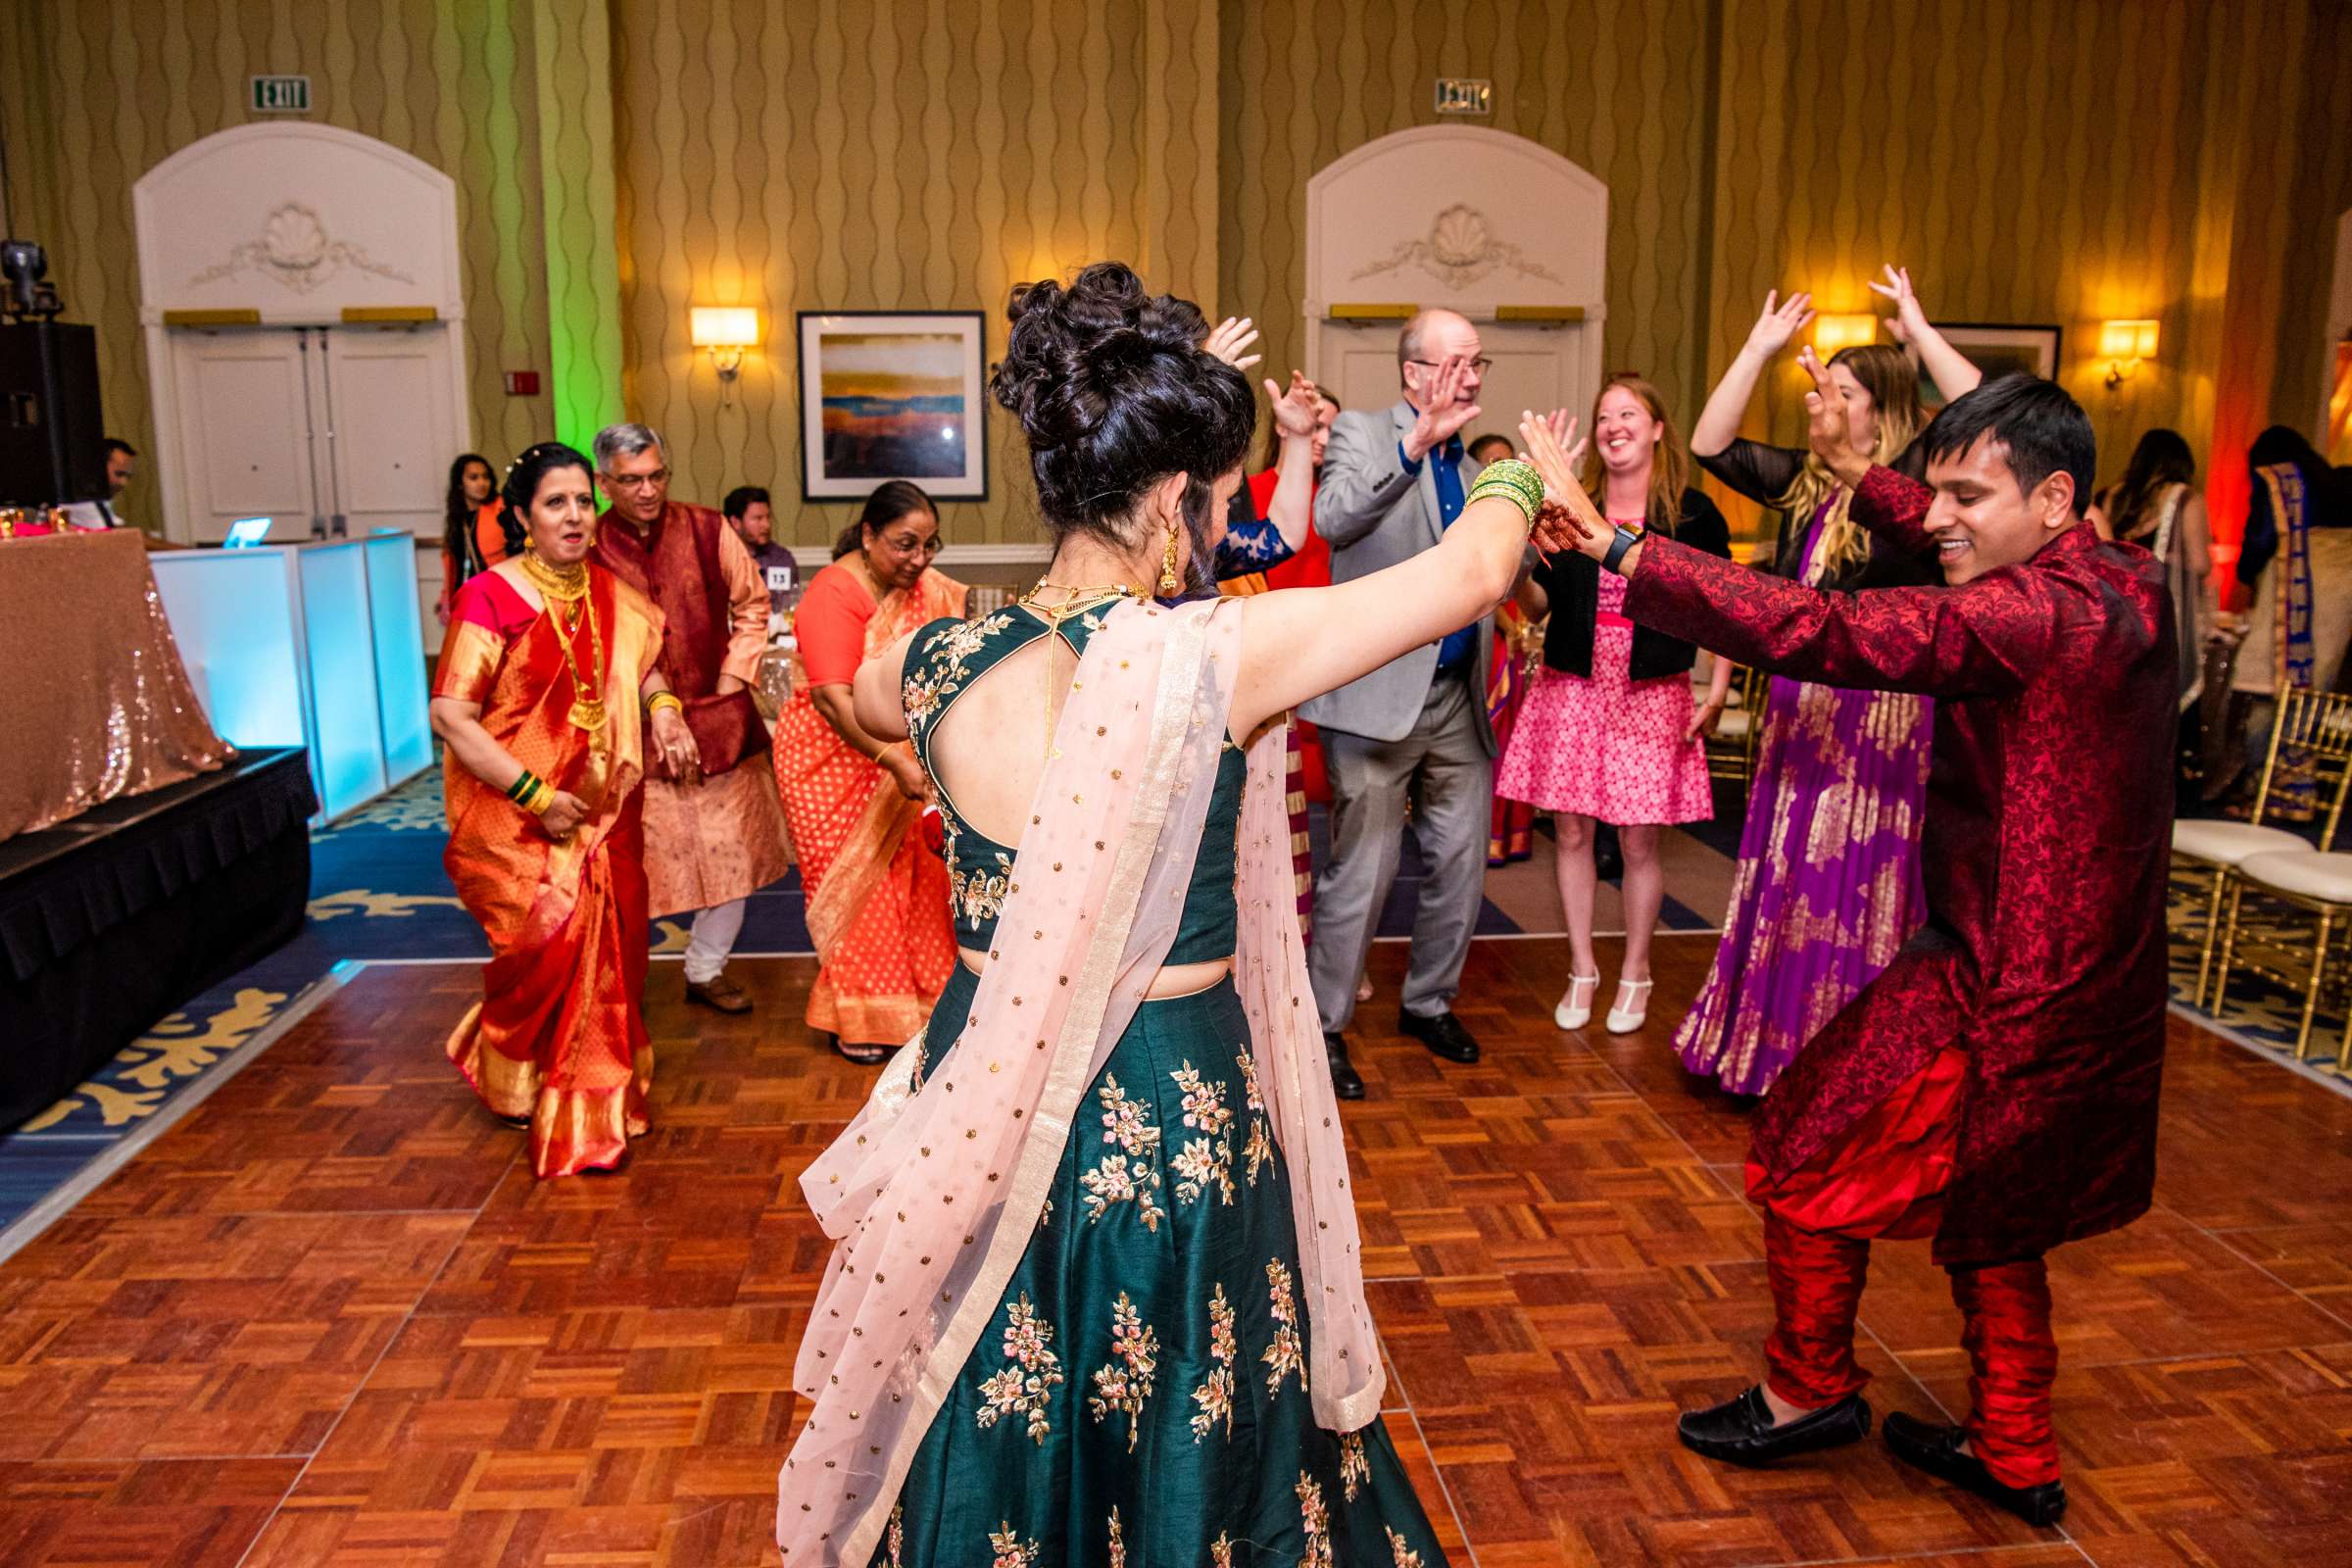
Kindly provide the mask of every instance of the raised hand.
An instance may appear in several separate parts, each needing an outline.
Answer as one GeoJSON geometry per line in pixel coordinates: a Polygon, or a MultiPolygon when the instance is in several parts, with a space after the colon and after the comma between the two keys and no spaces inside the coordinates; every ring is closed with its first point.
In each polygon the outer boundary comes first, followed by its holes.
{"type": "Polygon", "coordinates": [[[1288,390],[1281,389],[1271,377],[1263,382],[1272,410],[1273,418],[1278,436],[1283,439],[1311,439],[1316,432],[1319,413],[1319,393],[1314,383],[1294,369],[1288,390]]]}
{"type": "Polygon", "coordinates": [[[1799,351],[1799,362],[1813,380],[1814,389],[1804,394],[1809,422],[1808,437],[1812,450],[1839,480],[1850,486],[1858,484],[1870,468],[1870,458],[1854,449],[1843,393],[1809,346],[1799,351]]]}
{"type": "Polygon", "coordinates": [[[1527,459],[1537,469],[1545,484],[1545,505],[1536,523],[1535,542],[1546,555],[1565,550],[1580,552],[1597,560],[1604,556],[1614,534],[1578,481],[1570,457],[1551,421],[1524,411],[1519,428],[1527,459]]]}
{"type": "Polygon", "coordinates": [[[1544,416],[1544,420],[1554,439],[1564,450],[1566,463],[1572,470],[1581,466],[1589,443],[1577,435],[1579,419],[1563,407],[1544,416]]]}
{"type": "Polygon", "coordinates": [[[1768,360],[1782,352],[1814,318],[1810,292],[1798,291],[1782,302],[1775,291],[1769,291],[1763,308],[1747,338],[1746,350],[1768,360]]]}
{"type": "Polygon", "coordinates": [[[1247,369],[1260,363],[1261,356],[1245,355],[1248,348],[1257,341],[1259,334],[1250,318],[1227,318],[1211,330],[1202,345],[1202,350],[1238,369],[1247,369]]]}
{"type": "Polygon", "coordinates": [[[1482,413],[1481,406],[1457,402],[1463,382],[1471,372],[1467,359],[1453,358],[1442,363],[1425,390],[1425,404],[1404,443],[1408,457],[1417,462],[1429,452],[1453,438],[1482,413]]]}
{"type": "Polygon", "coordinates": [[[1895,305],[1895,314],[1889,328],[1897,343],[1909,344],[1928,330],[1928,321],[1907,270],[1888,264],[1883,268],[1884,280],[1871,280],[1867,286],[1874,292],[1895,305]]]}

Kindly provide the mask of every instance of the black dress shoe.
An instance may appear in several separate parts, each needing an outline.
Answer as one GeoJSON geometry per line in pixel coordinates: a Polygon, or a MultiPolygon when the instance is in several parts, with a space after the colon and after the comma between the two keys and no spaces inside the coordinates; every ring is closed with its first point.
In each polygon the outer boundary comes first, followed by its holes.
{"type": "Polygon", "coordinates": [[[1730,1401],[1703,1410],[1685,1412],[1678,1420],[1678,1434],[1683,1445],[1704,1456],[1746,1467],[1761,1467],[1787,1457],[1848,1445],[1869,1435],[1872,1411],[1859,1393],[1777,1427],[1761,1387],[1756,1385],[1730,1401]]]}
{"type": "Polygon", "coordinates": [[[1984,1498],[2035,1527],[2054,1527],[2066,1512],[2067,1498],[2062,1482],[2055,1481],[2026,1488],[2009,1487],[1992,1477],[1979,1456],[1959,1451],[1966,1433],[1959,1427],[1922,1421],[1901,1412],[1891,1412],[1885,1421],[1884,1442],[1896,1458],[1920,1470],[1984,1498]]]}
{"type": "Polygon", "coordinates": [[[1327,1056],[1336,1098],[1346,1101],[1359,1101],[1365,1098],[1365,1089],[1362,1079],[1350,1062],[1344,1037],[1337,1034],[1325,1034],[1327,1056]]]}
{"type": "Polygon", "coordinates": [[[1400,1010],[1398,1027],[1401,1033],[1420,1042],[1434,1054],[1445,1059],[1464,1064],[1479,1062],[1481,1055],[1479,1044],[1449,1010],[1433,1016],[1423,1016],[1400,1010]]]}

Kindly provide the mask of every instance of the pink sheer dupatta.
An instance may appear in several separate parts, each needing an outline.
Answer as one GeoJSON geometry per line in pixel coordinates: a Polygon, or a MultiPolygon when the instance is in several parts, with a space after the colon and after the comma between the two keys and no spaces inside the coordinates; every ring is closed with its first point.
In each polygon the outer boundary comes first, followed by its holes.
{"type": "MultiPolygon", "coordinates": [[[[1022,840],[990,959],[961,1032],[913,1092],[914,1049],[902,1050],[852,1125],[802,1176],[804,1192],[835,1247],[800,1352],[794,1383],[814,1407],[779,1477],[778,1544],[788,1564],[863,1565],[871,1555],[916,1449],[988,1324],[1036,1229],[1082,1097],[1121,1037],[1175,938],[1224,738],[1243,621],[1238,601],[1206,601],[1177,608],[1122,605],[1087,644],[1022,840]]],[[[1358,1235],[1345,1153],[1305,969],[1292,887],[1283,729],[1274,725],[1250,747],[1238,867],[1241,923],[1235,982],[1250,1016],[1261,1090],[1288,1166],[1313,1353],[1309,1390],[1320,1425],[1352,1432],[1377,1414],[1384,1377],[1363,1294],[1358,1235]]]]}

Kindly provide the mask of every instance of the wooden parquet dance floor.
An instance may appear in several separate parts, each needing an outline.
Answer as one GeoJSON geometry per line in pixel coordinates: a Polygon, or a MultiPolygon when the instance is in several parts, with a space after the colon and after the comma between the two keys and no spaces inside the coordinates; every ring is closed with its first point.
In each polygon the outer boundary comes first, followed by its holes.
{"type": "MultiPolygon", "coordinates": [[[[727,1565],[768,1562],[773,1478],[796,1419],[788,1372],[825,1245],[799,1202],[796,1174],[861,1098],[867,1075],[815,1052],[797,1023],[810,966],[776,959],[737,965],[761,1005],[748,1020],[684,1007],[675,967],[656,967],[657,1127],[623,1174],[540,1185],[441,1058],[438,1043],[478,983],[469,966],[370,967],[0,1272],[0,1561],[12,1565],[727,1565]]],[[[1659,999],[1643,1036],[1562,1038],[1548,1022],[1566,956],[1557,942],[1481,943],[1461,1009],[1488,1045],[1477,1068],[1443,1067],[1415,1045],[1367,1033],[1357,1052],[1374,1098],[1349,1111],[1376,1314],[1392,1363],[1390,1425],[1457,1564],[1914,1564],[1996,1568],[2352,1565],[2352,1102],[2175,1020],[2157,1212],[2124,1233],[2056,1253],[2062,1439],[2074,1506],[2063,1532],[2037,1532],[1897,1467],[1875,1443],[1771,1473],[1719,1470],[1675,1446],[1673,1411],[1729,1394],[1752,1375],[1768,1315],[1757,1222],[1736,1195],[1742,1110],[1683,1078],[1665,1044],[1714,947],[1701,937],[1662,940],[1659,999]]],[[[1882,1247],[1864,1313],[1880,1409],[1953,1410],[1966,1373],[1941,1277],[1917,1245],[1882,1247]]],[[[1368,1024],[1390,1025],[1402,950],[1381,948],[1368,1024]]]]}

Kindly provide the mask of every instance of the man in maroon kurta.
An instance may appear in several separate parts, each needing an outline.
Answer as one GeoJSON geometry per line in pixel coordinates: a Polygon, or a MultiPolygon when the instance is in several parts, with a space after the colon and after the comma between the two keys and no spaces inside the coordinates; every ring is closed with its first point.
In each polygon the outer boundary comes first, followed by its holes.
{"type": "Polygon", "coordinates": [[[645,783],[646,857],[652,914],[693,913],[684,962],[687,1000],[732,1013],[751,1010],[751,997],[722,970],[742,927],[749,895],[782,876],[792,864],[773,770],[767,763],[768,732],[749,693],[767,638],[768,601],[764,583],[740,538],[717,511],[669,500],[667,453],[658,434],[640,424],[619,424],[599,432],[594,451],[610,506],[600,516],[594,559],[654,600],[666,617],[660,666],[680,700],[697,748],[698,764],[683,777],[649,775],[645,783]]]}
{"type": "Polygon", "coordinates": [[[2143,550],[2101,542],[2080,517],[2096,457],[2087,417],[2060,387],[2022,375],[1991,382],[1949,405],[1927,431],[1928,487],[1870,464],[1847,445],[1838,392],[1811,359],[1814,449],[1854,491],[1852,517],[1903,545],[1937,555],[1947,585],[1833,594],[1740,569],[1669,541],[1620,542],[1594,517],[1581,546],[1628,575],[1627,615],[1748,665],[1835,686],[1918,692],[1938,702],[1921,858],[1931,918],[1891,965],[1800,1054],[1759,1112],[1748,1167],[1750,1196],[1763,1205],[1778,1324],[1766,1348],[1767,1383],[1681,1422],[1685,1444],[1707,1455],[1751,1465],[1863,1437],[1871,1421],[1851,1345],[1870,1239],[1930,1236],[1967,1320],[1974,1408],[1965,1426],[1947,1429],[1890,1414],[1886,1438],[1898,1456],[2046,1525],[2065,1505],[2047,1408],[2056,1360],[2042,1254],[2055,1245],[2126,1225],[2150,1205],[2167,999],[2164,905],[2172,801],[2175,631],[2161,565],[2143,550]]]}

